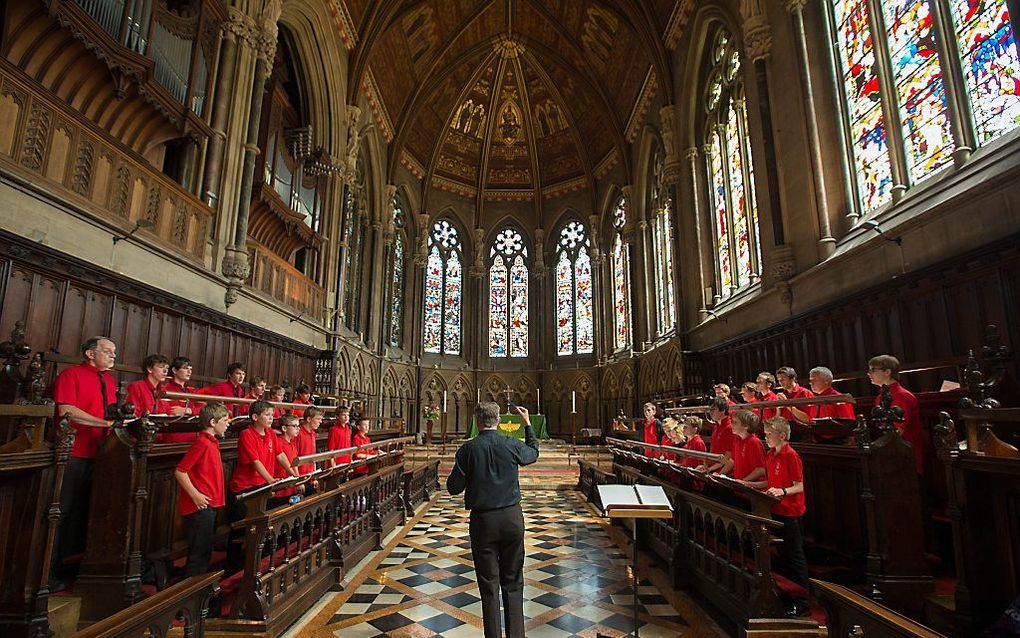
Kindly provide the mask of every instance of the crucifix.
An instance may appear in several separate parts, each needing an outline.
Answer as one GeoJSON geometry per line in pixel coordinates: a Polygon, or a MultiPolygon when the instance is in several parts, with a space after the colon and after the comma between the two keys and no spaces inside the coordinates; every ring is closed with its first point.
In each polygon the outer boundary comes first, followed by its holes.
{"type": "Polygon", "coordinates": [[[506,395],[507,407],[507,414],[511,414],[511,389],[508,384],[505,391],[506,395]]]}

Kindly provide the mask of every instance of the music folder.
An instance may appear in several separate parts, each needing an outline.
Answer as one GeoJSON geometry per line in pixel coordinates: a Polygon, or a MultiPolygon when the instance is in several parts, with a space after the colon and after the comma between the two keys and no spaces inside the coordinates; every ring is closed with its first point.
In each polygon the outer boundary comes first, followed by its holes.
{"type": "Polygon", "coordinates": [[[611,518],[671,518],[673,514],[673,509],[669,500],[662,487],[643,485],[598,485],[598,491],[605,515],[611,518]]]}

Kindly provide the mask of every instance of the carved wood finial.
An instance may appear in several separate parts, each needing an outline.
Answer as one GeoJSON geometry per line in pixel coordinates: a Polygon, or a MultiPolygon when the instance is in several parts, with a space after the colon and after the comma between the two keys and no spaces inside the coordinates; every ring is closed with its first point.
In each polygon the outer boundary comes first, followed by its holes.
{"type": "Polygon", "coordinates": [[[958,442],[955,423],[948,412],[943,411],[939,413],[939,422],[935,425],[934,429],[936,449],[940,456],[944,454],[948,455],[959,450],[958,442]]]}
{"type": "Polygon", "coordinates": [[[893,428],[895,423],[904,421],[904,414],[901,407],[892,405],[892,397],[889,385],[883,385],[881,389],[879,403],[872,409],[871,416],[871,424],[883,432],[893,428]]]}

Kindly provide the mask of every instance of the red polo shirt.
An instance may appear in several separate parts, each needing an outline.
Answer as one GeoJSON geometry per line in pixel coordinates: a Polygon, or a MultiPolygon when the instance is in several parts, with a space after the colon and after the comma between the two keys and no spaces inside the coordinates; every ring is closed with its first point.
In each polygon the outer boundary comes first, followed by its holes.
{"type": "MultiPolygon", "coordinates": [[[[196,391],[199,394],[224,397],[244,398],[244,393],[242,387],[233,385],[228,379],[223,382],[204,387],[196,391]]],[[[232,417],[241,416],[248,414],[248,405],[225,404],[232,417]]]]}
{"type": "MultiPolygon", "coordinates": [[[[764,408],[756,410],[759,417],[763,422],[775,417],[779,410],[775,408],[764,408]]],[[[775,393],[770,390],[770,391],[763,395],[760,401],[763,402],[777,401],[778,397],[775,393]]]]}
{"type": "MultiPolygon", "coordinates": [[[[109,371],[102,374],[105,385],[105,402],[101,388],[99,371],[87,361],[65,370],[58,375],[53,384],[52,395],[57,408],[56,417],[59,422],[59,404],[72,405],[92,416],[102,419],[105,414],[105,405],[116,404],[117,385],[109,371]]],[[[110,428],[89,426],[71,420],[71,426],[76,430],[71,456],[78,458],[95,458],[102,442],[110,432],[110,428]]]]}
{"type": "MultiPolygon", "coordinates": [[[[180,432],[178,433],[163,433],[157,434],[157,442],[162,443],[171,443],[194,442],[199,436],[200,432],[180,432]]],[[[171,409],[175,407],[190,407],[193,415],[197,417],[204,403],[190,402],[183,400],[177,400],[165,399],[160,402],[160,406],[165,406],[166,413],[170,413],[171,409]]],[[[175,380],[170,380],[164,384],[163,390],[167,392],[194,393],[195,389],[189,386],[180,384],[175,380]]]]}
{"type": "Polygon", "coordinates": [[[144,414],[166,414],[170,412],[166,400],[157,400],[155,395],[163,389],[159,386],[153,387],[146,377],[130,384],[127,389],[127,400],[135,406],[135,416],[141,416],[144,414]]]}
{"type": "MultiPolygon", "coordinates": [[[[330,428],[327,444],[327,450],[338,450],[352,447],[352,436],[349,424],[337,424],[330,428]]],[[[348,463],[351,459],[350,455],[341,455],[334,460],[338,464],[348,463]]]]}
{"type": "MultiPolygon", "coordinates": [[[[299,398],[296,398],[291,402],[295,404],[306,405],[313,405],[310,399],[303,400],[299,398]]],[[[290,410],[290,413],[300,418],[304,417],[304,410],[295,408],[290,410]]]]}
{"type": "MultiPolygon", "coordinates": [[[[815,395],[808,389],[795,383],[793,388],[788,391],[783,390],[787,399],[810,398],[815,395]]],[[[789,408],[780,408],[780,416],[790,421],[796,420],[789,408]]]]}
{"type": "MultiPolygon", "coordinates": [[[[357,446],[366,445],[372,442],[367,435],[358,432],[353,435],[352,445],[357,446]]],[[[369,471],[368,465],[366,464],[355,469],[353,473],[355,475],[360,475],[367,474],[369,471]]],[[[357,453],[357,458],[366,458],[372,454],[372,448],[365,448],[357,453]]]]}
{"type": "Polygon", "coordinates": [[[254,464],[256,460],[260,461],[269,473],[273,473],[276,463],[276,455],[279,451],[277,443],[277,437],[273,431],[267,428],[264,434],[260,435],[253,427],[248,427],[241,432],[238,441],[238,459],[230,483],[231,492],[238,494],[267,483],[255,469],[254,464]]]}
{"type": "MultiPolygon", "coordinates": [[[[803,471],[801,459],[795,450],[787,443],[778,451],[770,449],[765,456],[766,475],[769,488],[791,488],[795,481],[803,483],[803,471]]],[[[794,517],[802,516],[805,512],[805,493],[800,493],[786,496],[772,508],[772,513],[779,516],[794,517]]]]}
{"type": "Polygon", "coordinates": [[[733,451],[733,443],[734,435],[732,429],[732,419],[728,414],[721,422],[716,424],[712,432],[710,440],[711,446],[710,453],[717,454],[724,454],[733,451]]]}
{"type": "MultiPolygon", "coordinates": [[[[306,456],[316,453],[317,432],[313,430],[309,430],[302,426],[295,441],[297,456],[306,456]]],[[[314,463],[300,465],[298,470],[301,475],[312,473],[315,468],[314,463]]]]}
{"type": "MultiPolygon", "coordinates": [[[[201,432],[177,466],[177,470],[186,473],[197,490],[210,498],[210,508],[222,507],[225,503],[224,486],[224,474],[218,442],[214,435],[207,432],[201,432]]],[[[194,502],[181,487],[179,498],[178,511],[182,517],[198,511],[194,502]]]]}
{"type": "MultiPolygon", "coordinates": [[[[706,452],[706,445],[700,435],[697,434],[690,438],[684,448],[688,450],[706,452]]],[[[681,456],[681,465],[685,467],[695,468],[702,464],[704,461],[698,458],[687,456],[681,456]]]]}
{"type": "MultiPolygon", "coordinates": [[[[922,430],[919,412],[919,403],[915,395],[894,380],[889,386],[892,397],[892,405],[900,407],[903,412],[904,420],[893,424],[899,430],[904,440],[912,445],[915,458],[915,467],[918,474],[924,475],[922,435],[922,430]]],[[[878,395],[874,404],[878,405],[882,395],[878,395]]]]}
{"type": "MultiPolygon", "coordinates": [[[[855,416],[852,403],[840,403],[838,404],[827,404],[811,405],[806,411],[812,419],[827,418],[846,420],[854,420],[855,416]]],[[[841,394],[838,391],[831,387],[815,396],[828,396],[841,394]]]]}
{"type": "MultiPolygon", "coordinates": [[[[283,435],[277,435],[276,440],[278,447],[277,454],[283,452],[290,463],[298,456],[297,449],[298,437],[289,443],[283,435]]],[[[288,478],[292,476],[277,459],[274,459],[275,466],[273,472],[274,477],[280,479],[288,478]]],[[[274,493],[275,497],[288,497],[296,493],[296,487],[274,493]]]]}
{"type": "Polygon", "coordinates": [[[743,480],[756,468],[765,466],[765,451],[762,441],[752,433],[743,439],[734,434],[733,441],[733,456],[734,464],[732,474],[732,478],[743,480]]]}

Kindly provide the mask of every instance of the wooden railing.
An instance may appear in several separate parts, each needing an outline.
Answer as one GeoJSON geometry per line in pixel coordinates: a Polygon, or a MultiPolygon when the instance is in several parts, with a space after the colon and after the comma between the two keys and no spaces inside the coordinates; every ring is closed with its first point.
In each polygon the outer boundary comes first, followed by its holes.
{"type": "Polygon", "coordinates": [[[432,493],[440,489],[438,478],[439,459],[403,471],[403,495],[405,514],[408,518],[413,515],[415,506],[419,503],[430,500],[432,493]]]}
{"type": "Polygon", "coordinates": [[[322,321],[325,310],[325,290],[287,261],[256,242],[249,240],[248,245],[251,273],[248,285],[258,291],[315,321],[322,321]]]}
{"type": "Polygon", "coordinates": [[[209,131],[203,121],[214,68],[219,26],[226,14],[221,3],[209,0],[197,2],[197,9],[189,13],[169,11],[165,0],[54,0],[46,4],[52,14],[123,77],[137,81],[140,90],[157,108],[183,129],[188,125],[209,131]]]}
{"type": "Polygon", "coordinates": [[[886,607],[847,588],[836,584],[812,579],[815,594],[825,611],[828,634],[829,638],[946,638],[942,635],[886,607]]]}
{"type": "MultiPolygon", "coordinates": [[[[14,101],[8,112],[14,131],[9,145],[0,144],[0,168],[42,185],[50,193],[112,225],[118,234],[127,234],[138,221],[145,220],[152,223],[152,228],[139,228],[135,234],[157,240],[175,253],[198,264],[205,264],[206,242],[213,211],[174,181],[112,140],[109,134],[88,122],[79,114],[41,92],[36,84],[26,80],[22,72],[5,61],[0,61],[0,83],[25,96],[25,101],[14,101]]],[[[61,6],[78,7],[68,2],[60,2],[61,6]]]]}
{"type": "Polygon", "coordinates": [[[182,635],[189,638],[202,638],[205,634],[206,617],[210,600],[219,589],[218,585],[223,573],[218,571],[188,578],[75,634],[75,638],[146,638],[171,635],[170,630],[178,620],[183,622],[182,635]]]}

